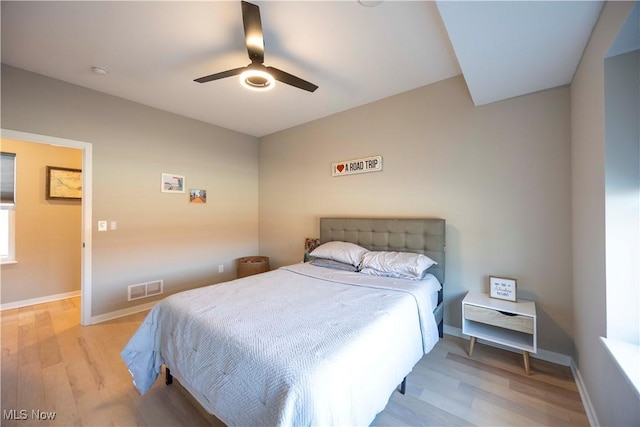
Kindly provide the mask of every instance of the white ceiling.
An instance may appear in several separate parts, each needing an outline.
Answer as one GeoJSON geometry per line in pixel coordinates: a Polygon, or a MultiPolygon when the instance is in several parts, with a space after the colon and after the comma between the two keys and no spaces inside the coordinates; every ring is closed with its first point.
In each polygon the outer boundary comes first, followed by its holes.
{"type": "Polygon", "coordinates": [[[569,83],[602,7],[602,1],[501,1],[497,2],[365,1],[331,1],[254,1],[260,6],[265,45],[265,65],[276,67],[320,86],[313,94],[279,83],[273,90],[259,93],[242,88],[236,76],[199,85],[193,79],[249,64],[244,41],[240,1],[134,1],[130,2],[54,1],[1,1],[1,58],[6,64],[258,137],[461,74],[476,106],[569,83]],[[91,66],[101,66],[110,70],[107,76],[92,73],[91,66]]]}

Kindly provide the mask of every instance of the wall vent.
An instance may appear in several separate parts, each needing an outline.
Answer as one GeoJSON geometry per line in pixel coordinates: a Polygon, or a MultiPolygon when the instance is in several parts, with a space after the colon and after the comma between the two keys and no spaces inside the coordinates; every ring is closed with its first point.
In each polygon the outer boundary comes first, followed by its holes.
{"type": "Polygon", "coordinates": [[[163,294],[163,282],[164,281],[160,280],[153,281],[144,283],[136,284],[128,286],[128,301],[130,301],[153,296],[163,294]]]}

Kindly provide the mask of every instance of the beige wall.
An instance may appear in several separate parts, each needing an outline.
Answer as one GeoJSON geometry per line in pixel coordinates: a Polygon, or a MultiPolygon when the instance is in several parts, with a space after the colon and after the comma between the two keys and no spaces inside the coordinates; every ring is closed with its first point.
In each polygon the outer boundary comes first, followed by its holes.
{"type": "Polygon", "coordinates": [[[605,57],[634,3],[630,2],[606,2],[571,85],[572,173],[572,213],[573,241],[574,333],[577,350],[574,356],[601,426],[623,426],[640,425],[640,403],[637,395],[622,376],[599,340],[599,336],[606,336],[605,203],[605,94],[604,63],[605,57]]]}
{"type": "Polygon", "coordinates": [[[93,145],[93,191],[92,312],[94,316],[132,307],[154,299],[127,302],[127,285],[163,278],[166,294],[193,287],[236,278],[235,259],[258,252],[258,143],[256,138],[179,116],[4,65],[2,69],[2,128],[87,142],[93,145]],[[208,204],[189,204],[187,194],[167,194],[160,191],[161,172],[185,175],[187,188],[207,189],[208,204]],[[97,232],[97,220],[117,221],[117,231],[97,232]],[[224,265],[224,273],[218,274],[218,265],[224,265]]]}
{"type": "Polygon", "coordinates": [[[81,205],[80,201],[46,200],[46,166],[53,166],[82,169],[82,154],[80,150],[6,139],[2,139],[0,144],[2,151],[16,153],[16,189],[17,203],[15,209],[16,256],[17,264],[1,265],[1,297],[2,303],[46,297],[80,290],[81,226],[81,205]]]}
{"type": "Polygon", "coordinates": [[[318,218],[322,216],[423,216],[444,218],[447,222],[446,308],[444,324],[460,328],[460,302],[467,290],[486,290],[488,274],[518,278],[518,296],[537,300],[539,345],[543,349],[568,355],[573,353],[572,329],[570,171],[570,131],[569,88],[563,87],[475,108],[460,76],[265,137],[260,139],[260,253],[271,257],[275,266],[302,260],[304,237],[318,236],[318,218]],[[332,178],[330,174],[330,163],[372,155],[383,155],[383,172],[332,178]]]}

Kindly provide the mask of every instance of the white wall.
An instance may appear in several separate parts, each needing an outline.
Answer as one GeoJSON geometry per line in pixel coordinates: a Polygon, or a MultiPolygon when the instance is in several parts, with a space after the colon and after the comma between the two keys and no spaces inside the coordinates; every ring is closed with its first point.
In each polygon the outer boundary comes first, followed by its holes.
{"type": "Polygon", "coordinates": [[[517,278],[519,296],[538,301],[539,347],[567,355],[573,352],[572,331],[571,256],[569,89],[563,87],[480,107],[473,106],[463,79],[459,76],[265,137],[260,139],[260,254],[271,257],[273,266],[302,261],[304,237],[316,237],[319,233],[318,219],[322,216],[419,216],[444,218],[447,222],[447,255],[445,297],[445,324],[460,327],[460,302],[467,290],[486,290],[488,275],[500,275],[517,278]],[[331,162],[382,154],[384,163],[382,172],[338,177],[330,177],[331,162]]]}
{"type": "MultiPolygon", "coordinates": [[[[87,142],[93,145],[93,188],[92,315],[96,316],[148,302],[154,299],[127,302],[127,285],[164,279],[165,295],[189,288],[236,278],[236,258],[256,254],[258,247],[258,143],[256,138],[18,69],[2,65],[2,128],[87,142]],[[208,204],[188,204],[188,194],[169,194],[160,192],[162,172],[185,175],[187,188],[207,189],[208,204]],[[97,220],[117,220],[117,231],[97,232],[97,220]],[[224,274],[217,273],[219,264],[224,265],[224,274]]],[[[2,293],[2,303],[12,302],[15,297],[2,293]]]]}
{"type": "Polygon", "coordinates": [[[605,99],[604,58],[635,2],[606,2],[584,53],[571,85],[572,215],[574,322],[574,334],[576,345],[576,352],[574,356],[600,425],[607,426],[640,426],[640,403],[635,392],[626,381],[598,338],[606,335],[605,204],[605,99]]]}

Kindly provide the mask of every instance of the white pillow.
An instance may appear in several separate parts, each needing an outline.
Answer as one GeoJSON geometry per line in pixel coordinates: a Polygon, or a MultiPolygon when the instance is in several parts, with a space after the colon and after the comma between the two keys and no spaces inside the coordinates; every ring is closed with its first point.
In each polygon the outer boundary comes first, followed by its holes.
{"type": "Polygon", "coordinates": [[[320,245],[309,254],[312,257],[330,259],[344,263],[350,264],[357,267],[360,265],[363,255],[369,251],[362,247],[352,243],[339,241],[332,241],[320,245]]]}
{"type": "Polygon", "coordinates": [[[422,254],[403,252],[371,251],[363,255],[360,271],[363,273],[377,276],[394,277],[417,280],[421,280],[429,268],[437,263],[428,257],[422,254]]]}

